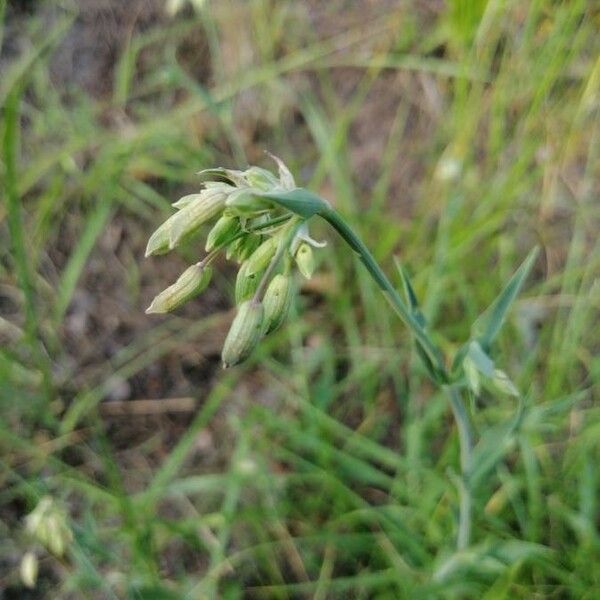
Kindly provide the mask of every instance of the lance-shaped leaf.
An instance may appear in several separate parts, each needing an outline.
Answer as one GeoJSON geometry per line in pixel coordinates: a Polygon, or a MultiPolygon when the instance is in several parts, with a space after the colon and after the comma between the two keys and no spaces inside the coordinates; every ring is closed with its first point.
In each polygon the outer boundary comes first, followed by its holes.
{"type": "Polygon", "coordinates": [[[478,340],[484,350],[488,350],[501,328],[505,320],[509,308],[517,296],[535,261],[538,251],[537,247],[530,252],[528,256],[514,274],[506,286],[490,306],[475,322],[472,327],[472,337],[478,340]]]}
{"type": "Polygon", "coordinates": [[[403,289],[406,301],[411,311],[412,315],[421,327],[425,328],[427,324],[425,317],[420,309],[419,303],[415,292],[412,285],[407,271],[400,262],[397,257],[394,257],[394,262],[400,276],[403,285],[403,289]]]}
{"type": "Polygon", "coordinates": [[[260,196],[270,200],[274,203],[300,216],[305,219],[307,219],[319,213],[323,210],[329,208],[329,203],[315,194],[303,188],[296,188],[288,191],[283,191],[261,192],[260,196]]]}

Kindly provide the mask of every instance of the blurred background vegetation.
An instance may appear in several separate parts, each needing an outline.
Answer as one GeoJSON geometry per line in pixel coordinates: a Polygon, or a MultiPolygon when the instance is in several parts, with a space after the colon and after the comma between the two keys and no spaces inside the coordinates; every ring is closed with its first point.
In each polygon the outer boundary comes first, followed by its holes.
{"type": "Polygon", "coordinates": [[[346,0],[67,1],[1,0],[0,407],[0,598],[380,598],[600,598],[599,242],[600,9],[597,3],[583,0],[346,0]],[[179,197],[199,188],[195,172],[210,166],[270,165],[265,149],[284,158],[302,184],[325,196],[355,225],[391,275],[396,255],[411,273],[429,319],[451,349],[467,339],[470,323],[488,304],[533,245],[542,247],[534,272],[501,337],[495,358],[524,393],[520,415],[514,397],[471,399],[471,414],[480,434],[473,545],[456,553],[458,440],[446,399],[432,388],[413,356],[409,337],[361,267],[324,226],[314,236],[328,241],[317,276],[305,283],[290,323],[263,343],[246,366],[222,372],[218,355],[231,318],[232,272],[224,261],[209,291],[174,316],[150,319],[143,309],[201,250],[199,242],[170,257],[143,259],[145,242],[179,197]],[[54,556],[26,534],[23,520],[45,495],[64,508],[73,537],[62,557],[54,556]],[[36,587],[26,589],[19,576],[20,558],[29,550],[40,560],[36,587]]]}

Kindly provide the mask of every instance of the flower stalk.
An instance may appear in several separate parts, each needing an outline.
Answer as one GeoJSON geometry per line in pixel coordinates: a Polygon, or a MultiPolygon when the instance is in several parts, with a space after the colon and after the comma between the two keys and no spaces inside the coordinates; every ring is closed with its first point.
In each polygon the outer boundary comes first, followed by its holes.
{"type": "Polygon", "coordinates": [[[472,482],[474,437],[462,390],[467,389],[477,397],[482,383],[497,393],[520,394],[505,372],[497,368],[488,351],[535,260],[536,251],[532,251],[492,304],[473,324],[470,338],[461,346],[452,360],[446,358],[431,336],[406,271],[400,267],[406,302],[361,239],[350,226],[326,201],[310,191],[296,186],[293,176],[281,160],[272,156],[278,165],[279,177],[260,167],[250,167],[244,171],[217,168],[200,171],[200,175],[208,180],[198,193],[185,196],[173,205],[178,211],[154,232],[148,243],[146,256],[166,253],[192,237],[213,218],[218,220],[208,234],[206,247],[207,255],[155,299],[148,312],[165,312],[176,308],[202,291],[210,279],[210,265],[222,251],[240,264],[236,282],[237,312],[225,341],[222,355],[223,367],[232,366],[248,358],[263,337],[281,325],[287,314],[294,288],[291,277],[293,264],[304,277],[310,278],[316,266],[313,249],[324,246],[310,237],[308,226],[313,217],[319,216],[332,226],[358,257],[391,306],[412,333],[418,354],[430,378],[447,396],[456,425],[460,449],[460,477],[456,478],[459,495],[459,514],[457,532],[457,548],[464,551],[471,543],[473,500],[472,482]]]}

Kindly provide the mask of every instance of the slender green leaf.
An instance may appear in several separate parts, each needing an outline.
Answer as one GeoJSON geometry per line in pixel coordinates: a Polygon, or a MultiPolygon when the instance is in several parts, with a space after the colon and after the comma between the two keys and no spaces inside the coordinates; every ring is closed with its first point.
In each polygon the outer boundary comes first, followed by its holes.
{"type": "Polygon", "coordinates": [[[538,253],[537,247],[532,250],[505,287],[488,309],[476,320],[472,327],[472,337],[478,340],[484,350],[488,350],[499,332],[506,318],[507,312],[517,296],[535,261],[538,253]]]}

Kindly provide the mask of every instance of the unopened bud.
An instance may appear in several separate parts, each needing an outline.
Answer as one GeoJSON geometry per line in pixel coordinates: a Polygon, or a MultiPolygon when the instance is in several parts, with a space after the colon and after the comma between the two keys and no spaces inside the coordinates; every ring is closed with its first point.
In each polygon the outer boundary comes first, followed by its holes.
{"type": "Polygon", "coordinates": [[[311,246],[305,242],[301,242],[296,251],[295,256],[296,263],[300,272],[305,278],[310,279],[314,273],[315,265],[314,255],[311,246]]]}
{"type": "Polygon", "coordinates": [[[519,391],[515,385],[510,379],[507,374],[503,371],[499,369],[494,369],[494,375],[492,379],[492,386],[499,392],[517,397],[520,395],[519,391]]]}
{"type": "Polygon", "coordinates": [[[146,257],[153,255],[158,255],[167,253],[170,249],[169,245],[171,222],[169,218],[152,234],[148,241],[145,253],[146,257]]]}
{"type": "Polygon", "coordinates": [[[246,265],[248,275],[262,271],[266,268],[276,252],[279,241],[279,238],[275,237],[270,237],[256,248],[256,249],[248,259],[246,265]]]}
{"type": "Polygon", "coordinates": [[[262,236],[249,233],[236,241],[234,248],[234,253],[239,263],[248,259],[260,245],[262,240],[262,236]]]}
{"type": "Polygon", "coordinates": [[[261,278],[265,270],[248,274],[248,262],[242,263],[242,265],[237,274],[235,288],[235,295],[236,305],[252,297],[258,288],[261,278]]]}
{"type": "Polygon", "coordinates": [[[38,573],[38,559],[34,552],[28,551],[23,556],[20,565],[20,576],[23,583],[27,588],[33,589],[36,585],[38,573]]]}
{"type": "Polygon", "coordinates": [[[249,300],[240,305],[227,336],[223,347],[222,356],[223,367],[226,368],[236,365],[246,359],[254,349],[261,337],[264,312],[263,306],[259,301],[249,300]]]}
{"type": "Polygon", "coordinates": [[[274,187],[280,185],[280,183],[276,177],[269,171],[259,167],[253,166],[246,170],[244,174],[246,179],[251,187],[259,188],[260,190],[267,191],[274,187]]]}
{"type": "Polygon", "coordinates": [[[212,268],[209,266],[203,266],[199,264],[195,264],[186,269],[177,280],[177,281],[155,297],[151,304],[146,310],[146,314],[157,313],[164,313],[172,311],[200,293],[208,286],[212,275],[212,268]]]}
{"type": "Polygon", "coordinates": [[[268,286],[263,299],[264,313],[264,317],[263,332],[267,334],[279,328],[287,316],[291,302],[293,290],[292,277],[281,274],[277,274],[273,278],[268,286]]]}
{"type": "Polygon", "coordinates": [[[66,515],[62,508],[49,496],[45,496],[40,501],[36,507],[26,518],[25,526],[28,533],[51,552],[57,556],[62,556],[73,538],[72,533],[68,525],[66,515]]]}
{"type": "Polygon", "coordinates": [[[169,235],[169,247],[174,248],[185,238],[192,235],[197,231],[199,227],[219,214],[223,210],[227,195],[219,189],[211,189],[205,190],[193,201],[187,205],[169,219],[171,223],[169,235]]]}
{"type": "Polygon", "coordinates": [[[201,193],[195,193],[184,196],[177,201],[171,205],[179,210],[184,208],[201,197],[201,193]]]}
{"type": "Polygon", "coordinates": [[[252,213],[261,210],[270,208],[270,204],[265,200],[256,195],[260,190],[247,187],[245,188],[241,188],[228,195],[226,203],[227,207],[234,209],[238,213],[252,213]]]}
{"type": "Polygon", "coordinates": [[[208,252],[214,248],[218,247],[227,242],[227,240],[234,237],[238,233],[240,226],[239,219],[231,216],[222,216],[217,221],[214,226],[210,231],[207,237],[205,249],[208,252]]]}

